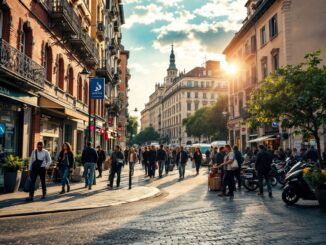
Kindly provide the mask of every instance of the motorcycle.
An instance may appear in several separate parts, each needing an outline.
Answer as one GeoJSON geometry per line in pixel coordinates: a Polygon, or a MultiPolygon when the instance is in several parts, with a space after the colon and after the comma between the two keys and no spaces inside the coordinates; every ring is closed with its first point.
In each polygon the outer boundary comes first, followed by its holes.
{"type": "MultiPolygon", "coordinates": [[[[251,167],[246,167],[242,169],[242,183],[245,188],[249,191],[255,191],[259,186],[258,174],[257,173],[255,169],[251,167]]],[[[270,177],[271,184],[272,186],[276,186],[277,184],[277,179],[273,176],[270,177]]],[[[263,184],[265,187],[266,183],[265,179],[263,179],[263,180],[263,184]]]]}
{"type": "Polygon", "coordinates": [[[289,171],[286,176],[285,181],[286,181],[286,185],[283,190],[282,195],[282,199],[286,204],[291,205],[295,204],[300,198],[304,200],[316,200],[315,192],[311,189],[306,181],[303,176],[303,169],[306,167],[311,166],[310,164],[303,162],[299,162],[293,166],[289,171]]]}

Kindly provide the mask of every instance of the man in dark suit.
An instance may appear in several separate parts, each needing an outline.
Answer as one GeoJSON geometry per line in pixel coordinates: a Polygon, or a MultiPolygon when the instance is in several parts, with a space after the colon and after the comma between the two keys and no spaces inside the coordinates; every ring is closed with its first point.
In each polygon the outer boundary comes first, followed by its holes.
{"type": "Polygon", "coordinates": [[[271,170],[272,158],[272,157],[266,150],[265,146],[261,145],[259,145],[259,152],[258,152],[255,164],[255,168],[258,174],[259,186],[259,190],[258,194],[259,196],[263,196],[263,178],[265,178],[269,195],[269,197],[272,197],[272,188],[270,179],[269,174],[271,170]]]}

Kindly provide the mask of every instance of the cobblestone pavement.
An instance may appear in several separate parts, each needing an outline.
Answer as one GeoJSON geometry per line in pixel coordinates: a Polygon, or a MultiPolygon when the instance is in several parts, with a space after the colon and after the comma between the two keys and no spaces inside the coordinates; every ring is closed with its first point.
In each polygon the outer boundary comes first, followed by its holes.
{"type": "Polygon", "coordinates": [[[191,168],[183,182],[177,182],[177,173],[153,182],[144,182],[145,185],[156,186],[162,190],[163,195],[155,198],[114,207],[63,213],[0,219],[0,244],[283,244],[326,244],[326,212],[320,209],[316,202],[304,201],[290,208],[284,205],[280,196],[281,192],[279,187],[274,187],[274,198],[261,198],[244,190],[236,192],[234,199],[218,197],[216,192],[207,192],[207,176],[204,172],[200,176],[194,177],[191,168]]]}

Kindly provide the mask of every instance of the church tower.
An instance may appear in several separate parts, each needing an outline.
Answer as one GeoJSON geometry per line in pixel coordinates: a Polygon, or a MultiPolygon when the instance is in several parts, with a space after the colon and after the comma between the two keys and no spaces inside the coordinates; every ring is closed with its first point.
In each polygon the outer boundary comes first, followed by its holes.
{"type": "Polygon", "coordinates": [[[172,47],[170,57],[170,62],[169,66],[167,70],[167,76],[165,78],[165,84],[168,85],[172,84],[174,79],[176,78],[178,73],[178,69],[176,68],[175,61],[174,46],[172,43],[172,47]]]}

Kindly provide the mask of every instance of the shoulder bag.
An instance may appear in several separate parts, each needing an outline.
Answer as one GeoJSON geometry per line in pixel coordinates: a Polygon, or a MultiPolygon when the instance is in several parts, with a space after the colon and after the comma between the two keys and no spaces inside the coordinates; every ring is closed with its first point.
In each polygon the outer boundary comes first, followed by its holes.
{"type": "Polygon", "coordinates": [[[43,160],[39,160],[37,156],[37,150],[35,150],[35,159],[33,163],[32,164],[32,171],[34,172],[38,172],[41,167],[41,166],[43,162],[43,160]]]}

